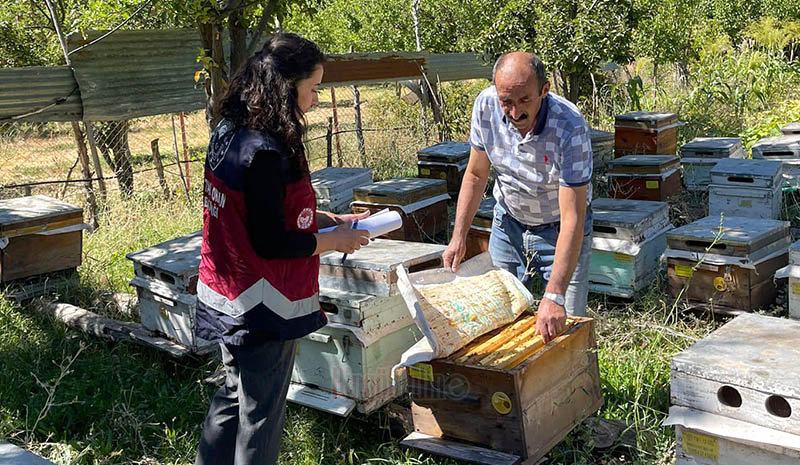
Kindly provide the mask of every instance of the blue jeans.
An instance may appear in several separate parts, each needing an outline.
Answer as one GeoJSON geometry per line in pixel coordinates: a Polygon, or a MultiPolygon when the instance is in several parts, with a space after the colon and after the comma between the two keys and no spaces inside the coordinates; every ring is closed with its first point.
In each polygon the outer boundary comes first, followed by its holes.
{"type": "MultiPolygon", "coordinates": [[[[549,279],[552,270],[556,243],[560,230],[560,222],[533,227],[525,226],[509,215],[498,201],[494,209],[494,216],[489,245],[489,252],[495,266],[508,271],[517,276],[527,286],[532,275],[537,272],[546,283],[549,279]]],[[[592,245],[592,221],[591,210],[587,209],[582,246],[578,261],[565,295],[567,314],[577,316],[586,316],[586,309],[588,294],[589,263],[592,245]]]]}

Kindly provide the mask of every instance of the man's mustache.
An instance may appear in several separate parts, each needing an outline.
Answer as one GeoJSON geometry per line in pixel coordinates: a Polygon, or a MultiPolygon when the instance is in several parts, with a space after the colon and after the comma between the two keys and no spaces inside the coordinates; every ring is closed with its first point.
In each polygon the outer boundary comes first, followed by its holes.
{"type": "Polygon", "coordinates": [[[511,115],[507,114],[506,116],[513,121],[520,121],[525,119],[528,117],[527,113],[522,113],[519,118],[514,119],[511,115]]]}

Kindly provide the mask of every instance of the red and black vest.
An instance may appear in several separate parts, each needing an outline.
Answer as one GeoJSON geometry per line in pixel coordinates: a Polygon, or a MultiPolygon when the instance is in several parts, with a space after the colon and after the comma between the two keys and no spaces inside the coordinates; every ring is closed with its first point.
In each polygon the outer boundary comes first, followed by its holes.
{"type": "MultiPolygon", "coordinates": [[[[289,339],[301,337],[325,325],[326,318],[320,308],[318,297],[319,256],[282,259],[264,259],[256,253],[249,240],[244,192],[245,174],[258,151],[275,151],[285,156],[286,152],[278,141],[268,134],[238,126],[224,119],[216,128],[210,142],[205,165],[203,224],[203,237],[197,290],[198,304],[198,336],[239,345],[259,342],[264,339],[289,339]]],[[[315,195],[309,177],[305,175],[287,185],[283,207],[286,230],[317,232],[315,195]]]]}

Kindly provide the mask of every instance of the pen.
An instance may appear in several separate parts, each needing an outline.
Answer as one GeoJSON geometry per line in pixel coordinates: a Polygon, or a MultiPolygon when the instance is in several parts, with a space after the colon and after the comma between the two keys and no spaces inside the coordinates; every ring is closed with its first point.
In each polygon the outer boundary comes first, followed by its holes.
{"type": "MultiPolygon", "coordinates": [[[[356,229],[356,228],[358,224],[358,218],[356,218],[353,222],[351,226],[351,229],[356,229]]],[[[342,257],[341,264],[344,264],[348,254],[346,253],[344,253],[342,257]]]]}

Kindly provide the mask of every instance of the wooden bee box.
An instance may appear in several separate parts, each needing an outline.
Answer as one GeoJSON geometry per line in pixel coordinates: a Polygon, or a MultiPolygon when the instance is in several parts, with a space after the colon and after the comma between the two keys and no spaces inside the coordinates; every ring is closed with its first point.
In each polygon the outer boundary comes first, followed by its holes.
{"type": "Polygon", "coordinates": [[[800,122],[794,122],[786,125],[781,128],[782,134],[787,136],[796,135],[800,135],[800,122]]]}
{"type": "Polygon", "coordinates": [[[384,237],[388,239],[417,242],[427,241],[432,242],[435,237],[446,232],[447,228],[447,202],[450,198],[447,192],[447,184],[445,180],[416,178],[395,178],[359,187],[354,190],[354,201],[351,205],[354,213],[368,211],[375,213],[387,208],[399,213],[403,221],[403,226],[399,229],[391,232],[384,237]]]}
{"type": "Polygon", "coordinates": [[[791,245],[789,252],[789,265],[777,271],[776,278],[788,278],[788,297],[789,317],[800,320],[800,240],[791,245]]]}
{"type": "Polygon", "coordinates": [[[447,181],[447,190],[452,195],[457,196],[459,192],[463,175],[465,171],[469,157],[470,151],[469,143],[446,141],[423,149],[418,152],[418,170],[420,178],[440,179],[447,181]]]}
{"type": "Polygon", "coordinates": [[[725,217],[720,230],[720,217],[710,216],[690,224],[667,232],[668,248],[666,252],[670,292],[673,297],[678,297],[686,286],[682,297],[690,301],[713,305],[735,310],[750,311],[771,303],[777,294],[777,289],[773,279],[776,271],[788,264],[788,251],[790,243],[789,223],[775,220],[733,217],[725,217]]]}
{"type": "Polygon", "coordinates": [[[482,200],[471,225],[467,235],[466,251],[465,260],[471,258],[484,252],[488,251],[488,246],[494,213],[494,207],[497,201],[492,197],[482,200]]]}
{"type": "Polygon", "coordinates": [[[377,296],[394,296],[398,294],[397,283],[397,268],[402,265],[411,272],[434,268],[442,266],[442,255],[446,247],[442,245],[377,239],[352,254],[348,254],[346,260],[342,264],[342,254],[338,252],[327,252],[320,256],[320,270],[319,281],[320,287],[377,296]]]}
{"type": "Polygon", "coordinates": [[[534,463],[565,437],[575,426],[599,409],[603,402],[601,392],[593,320],[585,318],[574,318],[569,328],[549,344],[542,346],[541,339],[534,337],[535,317],[525,314],[514,323],[484,335],[450,357],[412,366],[407,370],[415,433],[403,442],[407,445],[462,458],[432,446],[442,439],[446,439],[451,452],[464,448],[484,448],[510,455],[529,463],[534,463]]]}
{"type": "Polygon", "coordinates": [[[782,166],[780,162],[765,160],[746,160],[722,159],[711,169],[711,184],[709,188],[709,215],[719,217],[719,215],[768,219],[780,219],[782,199],[782,166]]]}
{"type": "Polygon", "coordinates": [[[4,200],[0,201],[0,282],[5,284],[10,281],[64,270],[75,269],[81,264],[82,254],[82,230],[86,228],[83,222],[83,208],[43,195],[36,195],[4,200]]]}
{"type": "Polygon", "coordinates": [[[797,186],[800,181],[800,135],[788,135],[790,136],[769,137],[762,139],[752,147],[752,155],[753,159],[763,159],[781,162],[783,165],[783,176],[789,185],[797,186]]]}
{"type": "Polygon", "coordinates": [[[196,336],[196,290],[201,256],[202,230],[155,245],[146,249],[128,254],[126,257],[133,262],[135,276],[129,283],[137,289],[141,326],[166,336],[196,352],[211,345],[210,342],[196,336]]]}
{"type": "Polygon", "coordinates": [[[335,414],[345,416],[355,408],[361,413],[368,414],[405,392],[405,385],[393,386],[391,378],[392,367],[400,362],[401,355],[421,338],[421,334],[412,320],[402,296],[381,297],[323,288],[320,292],[320,303],[330,322],[326,326],[298,340],[298,346],[291,380],[297,385],[288,400],[335,414]]]}
{"type": "Polygon", "coordinates": [[[608,178],[613,198],[658,201],[666,201],[669,197],[680,194],[680,182],[679,157],[672,155],[626,155],[609,162],[608,178]]]}
{"type": "Polygon", "coordinates": [[[745,314],[735,318],[693,346],[674,357],[671,362],[671,403],[669,424],[678,425],[678,463],[693,464],[749,465],[800,464],[800,365],[796,362],[800,356],[800,322],[752,314],[745,314]]]}
{"type": "Polygon", "coordinates": [[[608,162],[609,161],[614,158],[614,134],[609,132],[599,130],[591,129],[590,133],[590,137],[593,156],[593,165],[595,172],[605,168],[608,162]]]}
{"type": "Polygon", "coordinates": [[[589,275],[589,289],[593,292],[629,298],[651,281],[659,270],[660,258],[666,248],[666,232],[672,228],[668,215],[668,204],[663,202],[638,201],[600,198],[592,201],[593,225],[594,233],[589,275]]]}
{"type": "Polygon", "coordinates": [[[663,154],[672,155],[676,154],[678,120],[676,114],[672,113],[650,112],[637,111],[615,116],[615,139],[614,148],[616,157],[633,154],[663,154]]]}
{"type": "Polygon", "coordinates": [[[372,170],[365,168],[327,167],[311,174],[311,181],[317,200],[317,208],[335,213],[345,213],[350,211],[350,204],[353,199],[353,190],[358,187],[372,183],[372,170]]]}
{"type": "Polygon", "coordinates": [[[699,137],[681,146],[681,163],[683,170],[683,178],[684,184],[688,190],[699,191],[706,191],[711,181],[711,170],[720,158],[732,158],[743,159],[746,154],[741,144],[741,138],[719,138],[699,137]]]}

